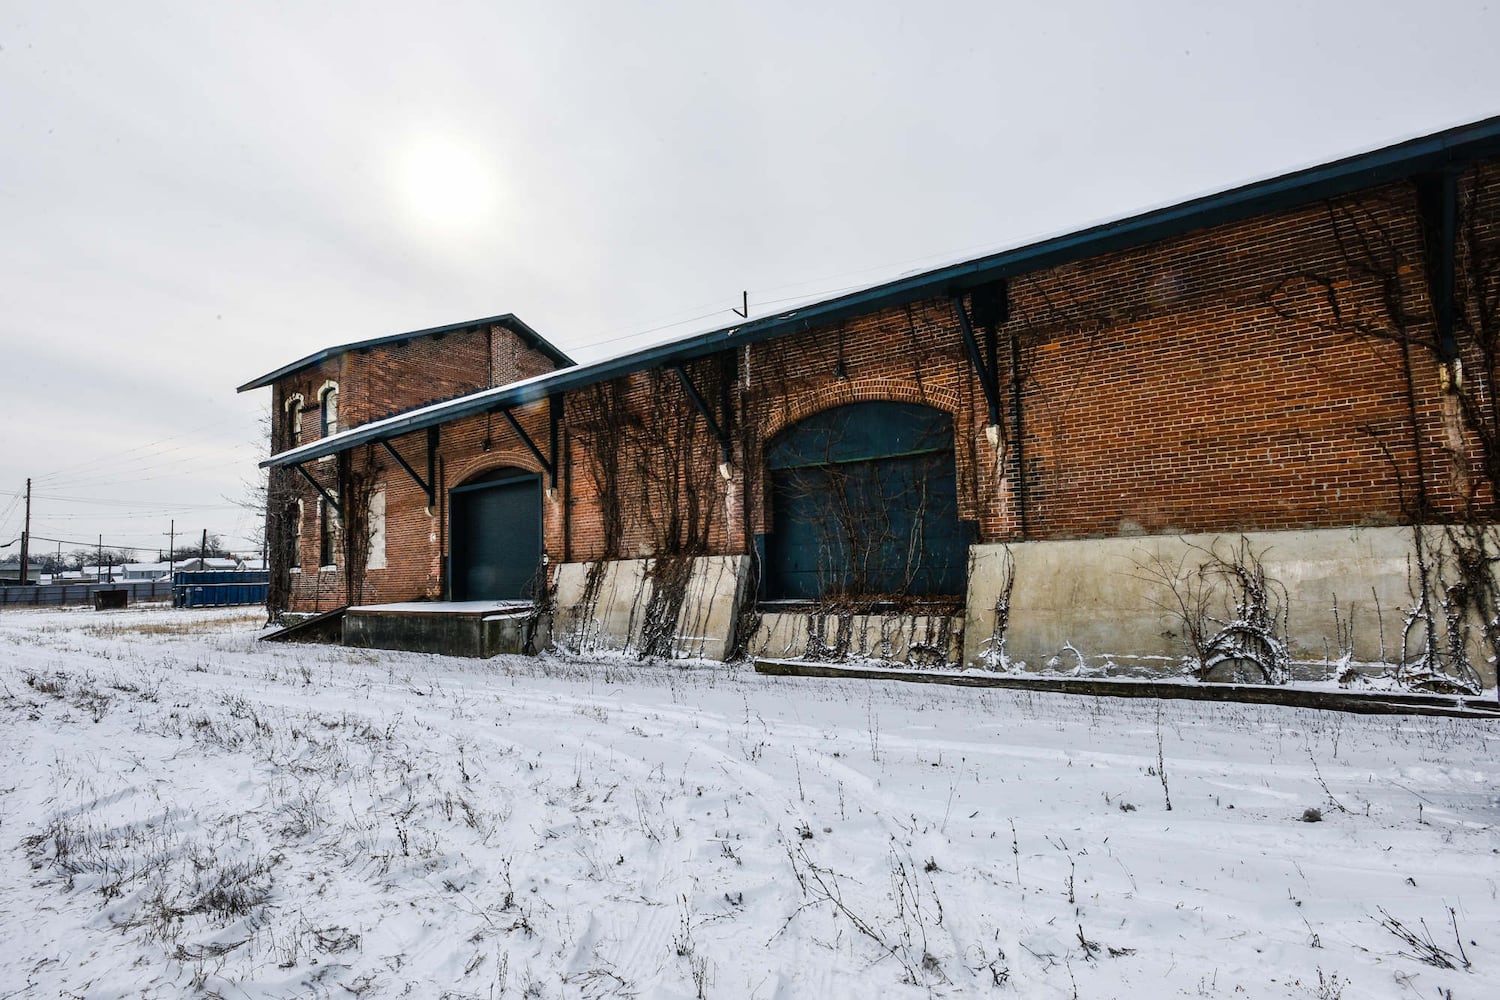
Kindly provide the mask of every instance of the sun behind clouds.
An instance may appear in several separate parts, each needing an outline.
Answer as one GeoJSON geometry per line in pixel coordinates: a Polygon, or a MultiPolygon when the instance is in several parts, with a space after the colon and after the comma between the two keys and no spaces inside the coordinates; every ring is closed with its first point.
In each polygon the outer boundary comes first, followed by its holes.
{"type": "Polygon", "coordinates": [[[474,228],[487,224],[492,218],[497,202],[498,175],[494,167],[474,144],[449,136],[428,136],[413,143],[399,158],[397,180],[402,199],[409,213],[422,228],[447,232],[474,228]]]}

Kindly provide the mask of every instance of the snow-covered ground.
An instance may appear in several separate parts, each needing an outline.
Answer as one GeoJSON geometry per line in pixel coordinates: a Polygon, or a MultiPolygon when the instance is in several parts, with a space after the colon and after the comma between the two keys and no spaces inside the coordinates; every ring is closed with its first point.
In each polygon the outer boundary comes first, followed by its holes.
{"type": "Polygon", "coordinates": [[[1482,998],[1500,995],[1500,722],[1358,716],[1275,707],[1106,699],[876,682],[759,677],[745,667],[507,658],[485,661],[256,642],[258,616],[242,611],[5,612],[0,625],[0,997],[556,997],[867,998],[876,996],[1482,998]]]}

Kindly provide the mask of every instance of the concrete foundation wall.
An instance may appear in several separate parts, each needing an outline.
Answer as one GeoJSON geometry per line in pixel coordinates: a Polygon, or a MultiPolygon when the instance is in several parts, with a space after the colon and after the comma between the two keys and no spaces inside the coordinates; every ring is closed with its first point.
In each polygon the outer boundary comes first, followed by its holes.
{"type": "MultiPolygon", "coordinates": [[[[553,628],[553,641],[561,647],[582,652],[605,649],[639,652],[644,628],[661,626],[650,620],[650,606],[655,582],[649,577],[655,560],[641,559],[562,564],[556,568],[556,615],[553,628]]],[[[725,660],[733,649],[736,620],[745,595],[750,558],[743,556],[706,556],[692,559],[684,596],[672,630],[674,651],[680,656],[725,660]]]]}
{"type": "Polygon", "coordinates": [[[957,663],[964,649],[963,615],[921,614],[894,614],[842,615],[813,611],[762,611],[757,627],[746,648],[753,657],[822,660],[874,660],[910,666],[943,666],[957,663]]]}
{"type": "MultiPolygon", "coordinates": [[[[1333,609],[1335,601],[1346,628],[1352,618],[1355,660],[1397,662],[1401,657],[1402,625],[1416,589],[1414,533],[1409,526],[1031,542],[972,546],[964,655],[965,666],[986,666],[993,658],[996,609],[1008,571],[1013,576],[1005,650],[1011,661],[1025,661],[1028,667],[1098,665],[1109,659],[1117,664],[1166,667],[1160,658],[1176,661],[1188,653],[1168,578],[1187,576],[1215,554],[1228,559],[1242,538],[1259,558],[1268,578],[1286,589],[1290,653],[1295,660],[1320,660],[1340,656],[1333,609]]],[[[1472,642],[1470,660],[1488,685],[1495,684],[1495,668],[1472,642]]],[[[1209,610],[1219,620],[1233,617],[1223,585],[1209,610]]],[[[1426,528],[1428,543],[1441,546],[1441,531],[1426,528]]]]}
{"type": "MultiPolygon", "coordinates": [[[[344,616],[342,639],[344,645],[359,648],[377,648],[483,658],[505,653],[516,654],[524,652],[529,612],[515,612],[504,614],[414,614],[352,610],[344,616]]],[[[539,644],[546,642],[544,634],[533,640],[539,644]]]]}

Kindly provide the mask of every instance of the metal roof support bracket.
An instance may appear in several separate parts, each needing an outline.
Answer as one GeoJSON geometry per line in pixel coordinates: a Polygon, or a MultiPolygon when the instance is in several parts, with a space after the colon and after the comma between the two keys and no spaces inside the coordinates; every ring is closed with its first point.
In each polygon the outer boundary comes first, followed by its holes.
{"type": "Polygon", "coordinates": [[[394,460],[422,490],[427,498],[427,506],[431,507],[435,502],[435,489],[431,479],[424,481],[412,467],[394,448],[388,440],[380,439],[379,443],[394,460]]]}
{"type": "MultiPolygon", "coordinates": [[[[732,441],[726,428],[729,413],[727,392],[722,394],[721,404],[724,408],[724,421],[717,419],[686,371],[684,365],[675,365],[674,368],[686,394],[705,421],[710,431],[718,442],[721,450],[721,458],[724,463],[732,463],[733,455],[732,441]]],[[[727,385],[725,379],[721,379],[721,385],[727,385]]]]}
{"type": "Polygon", "coordinates": [[[1425,245],[1429,288],[1435,315],[1440,355],[1444,362],[1453,362],[1459,355],[1455,325],[1456,246],[1458,239],[1458,173],[1451,168],[1414,178],[1425,245]]]}
{"type": "Polygon", "coordinates": [[[297,463],[292,466],[307,480],[342,520],[343,510],[339,500],[320,484],[305,468],[301,463],[297,463]]]}
{"type": "MultiPolygon", "coordinates": [[[[550,460],[542,453],[533,440],[513,415],[509,408],[500,408],[498,412],[505,418],[517,435],[547,473],[551,482],[555,485],[556,477],[556,460],[550,460]]],[[[555,436],[553,441],[555,458],[555,436]]]]}
{"type": "Polygon", "coordinates": [[[986,326],[986,344],[989,356],[987,361],[981,350],[969,321],[961,295],[953,295],[950,300],[958,320],[965,347],[971,363],[980,381],[988,407],[988,425],[998,425],[1000,421],[1000,400],[997,359],[998,348],[996,335],[992,324],[986,326]]]}

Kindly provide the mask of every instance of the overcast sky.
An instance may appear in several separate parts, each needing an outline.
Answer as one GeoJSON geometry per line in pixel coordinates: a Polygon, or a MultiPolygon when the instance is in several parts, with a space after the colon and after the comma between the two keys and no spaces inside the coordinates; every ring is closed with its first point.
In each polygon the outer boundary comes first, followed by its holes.
{"type": "Polygon", "coordinates": [[[724,322],[746,288],[754,316],[785,300],[1019,243],[1500,113],[1497,5],[1465,2],[885,2],[523,2],[333,3],[0,0],[0,544],[20,534],[19,490],[34,477],[34,537],[164,547],[170,519],[191,536],[205,527],[242,546],[254,534],[253,519],[236,507],[266,446],[259,420],[270,390],[237,395],[234,386],[328,345],[512,311],[577,359],[586,361],[724,322]]]}

